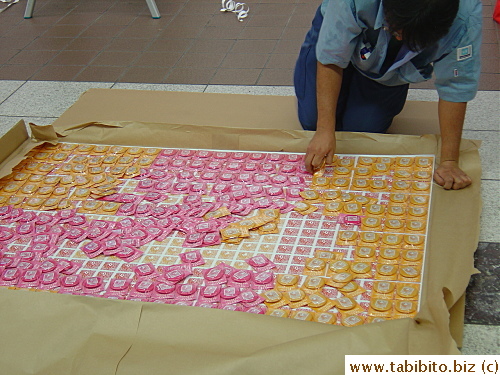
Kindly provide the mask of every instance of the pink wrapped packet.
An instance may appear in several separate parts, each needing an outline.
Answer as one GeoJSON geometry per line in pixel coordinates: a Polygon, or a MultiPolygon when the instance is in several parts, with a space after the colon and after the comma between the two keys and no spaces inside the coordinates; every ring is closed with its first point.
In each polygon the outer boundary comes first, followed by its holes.
{"type": "Polygon", "coordinates": [[[107,286],[104,297],[109,298],[124,298],[128,294],[130,287],[132,283],[132,279],[111,278],[107,286]]]}
{"type": "Polygon", "coordinates": [[[121,231],[121,234],[124,235],[128,233],[133,229],[136,224],[134,220],[131,218],[126,218],[117,222],[116,229],[121,231]]]}
{"type": "MultiPolygon", "coordinates": [[[[67,224],[71,225],[72,226],[81,226],[87,223],[85,216],[81,215],[76,215],[74,216],[68,220],[67,224]]],[[[50,224],[54,225],[55,223],[53,222],[50,224]]]]}
{"type": "Polygon", "coordinates": [[[196,181],[191,184],[190,191],[192,193],[203,195],[207,193],[207,183],[205,182],[196,182],[196,181]]]}
{"type": "Polygon", "coordinates": [[[83,265],[79,263],[74,261],[67,261],[70,263],[70,267],[68,268],[66,268],[60,271],[61,274],[67,275],[71,275],[77,272],[82,266],[83,265]]]}
{"type": "Polygon", "coordinates": [[[163,233],[163,228],[156,226],[151,226],[147,228],[146,227],[147,237],[142,240],[141,241],[141,246],[151,242],[152,241],[157,240],[163,233]]]}
{"type": "Polygon", "coordinates": [[[96,228],[94,227],[105,229],[112,229],[116,226],[116,222],[101,220],[92,220],[89,225],[90,228],[96,228]]]}
{"type": "Polygon", "coordinates": [[[176,287],[175,291],[176,295],[175,300],[178,301],[193,301],[197,299],[199,292],[199,290],[198,285],[189,283],[185,283],[187,284],[177,284],[176,287]]]}
{"type": "MultiPolygon", "coordinates": [[[[218,173],[214,172],[216,171],[211,171],[209,170],[201,173],[199,177],[200,179],[201,180],[205,182],[214,182],[216,181],[218,177],[218,173]]],[[[213,192],[213,187],[212,190],[213,192]]]]}
{"type": "Polygon", "coordinates": [[[155,205],[150,203],[141,203],[137,205],[134,215],[137,217],[145,217],[150,216],[153,209],[154,209],[155,205]]]}
{"type": "Polygon", "coordinates": [[[256,305],[258,306],[253,306],[243,311],[245,311],[250,313],[259,314],[265,314],[267,310],[267,309],[265,306],[261,305],[256,305]]]}
{"type": "Polygon", "coordinates": [[[284,155],[283,154],[273,153],[269,153],[271,154],[267,154],[266,159],[267,162],[270,162],[275,163],[283,159],[284,157],[284,155]]]}
{"type": "Polygon", "coordinates": [[[159,301],[172,300],[176,296],[175,291],[175,285],[164,282],[157,282],[154,287],[154,289],[150,295],[150,299],[153,301],[159,301]]]}
{"type": "Polygon", "coordinates": [[[180,170],[182,171],[178,171],[176,175],[177,179],[177,181],[181,182],[185,182],[192,181],[195,179],[195,175],[192,171],[188,170],[180,170]]]}
{"type": "Polygon", "coordinates": [[[267,197],[265,197],[261,199],[256,201],[254,206],[258,209],[262,209],[271,207],[273,205],[273,201],[269,198],[267,197]]]}
{"type": "Polygon", "coordinates": [[[11,213],[13,208],[13,206],[4,206],[0,207],[0,220],[8,219],[11,217],[11,213]]]}
{"type": "Polygon", "coordinates": [[[228,284],[229,286],[233,286],[239,288],[243,288],[248,289],[252,287],[253,285],[253,272],[248,270],[234,269],[232,273],[230,275],[228,279],[228,284]]]}
{"type": "Polygon", "coordinates": [[[147,278],[139,278],[132,287],[127,295],[127,299],[138,299],[142,301],[148,301],[154,289],[155,285],[155,281],[151,279],[147,278]]]}
{"type": "Polygon", "coordinates": [[[41,263],[39,268],[43,273],[55,271],[58,272],[56,270],[58,266],[58,262],[56,260],[52,259],[46,259],[41,263]]]}
{"type": "Polygon", "coordinates": [[[297,163],[301,162],[304,158],[304,155],[296,154],[287,154],[284,159],[286,162],[297,163]]]}
{"type": "Polygon", "coordinates": [[[21,260],[21,259],[17,257],[7,256],[3,256],[0,260],[0,267],[9,268],[16,268],[17,266],[21,260]]]}
{"type": "Polygon", "coordinates": [[[231,154],[230,152],[220,151],[215,151],[213,154],[213,158],[216,159],[224,160],[229,158],[231,154]]]}
{"type": "Polygon", "coordinates": [[[200,266],[206,263],[202,256],[200,251],[198,250],[194,250],[196,251],[192,251],[179,254],[179,258],[180,257],[182,262],[191,264],[192,267],[200,266]]]}
{"type": "Polygon", "coordinates": [[[130,216],[134,215],[137,207],[137,204],[135,203],[125,203],[119,207],[116,213],[117,216],[130,216]]]}
{"type": "Polygon", "coordinates": [[[265,298],[261,297],[258,293],[250,289],[249,289],[241,291],[241,296],[242,300],[241,303],[242,303],[244,307],[249,308],[260,304],[264,302],[265,298]]]}
{"type": "Polygon", "coordinates": [[[156,181],[154,185],[153,191],[157,191],[163,194],[164,194],[169,191],[172,187],[173,183],[171,180],[159,180],[161,181],[156,181]]]}
{"type": "Polygon", "coordinates": [[[61,277],[60,278],[60,282],[59,293],[66,294],[72,294],[76,292],[79,292],[82,288],[82,277],[79,275],[66,275],[61,277]]]}
{"type": "Polygon", "coordinates": [[[156,278],[160,276],[160,274],[152,263],[146,263],[138,265],[133,269],[137,279],[152,279],[156,278]]]}
{"type": "Polygon", "coordinates": [[[273,174],[276,172],[276,168],[275,164],[269,163],[263,163],[259,164],[259,169],[261,173],[269,174],[273,174]]]}
{"type": "Polygon", "coordinates": [[[17,222],[22,218],[24,211],[22,208],[12,208],[11,213],[10,211],[10,216],[9,218],[11,222],[17,222]]]}
{"type": "Polygon", "coordinates": [[[244,311],[244,307],[241,304],[238,303],[234,304],[230,304],[219,307],[223,310],[236,311],[240,311],[240,312],[244,311]]]}
{"type": "Polygon", "coordinates": [[[58,246],[47,244],[40,243],[38,244],[32,244],[30,247],[31,250],[42,253],[44,257],[48,257],[56,253],[56,252],[59,248],[58,246]]]}
{"type": "Polygon", "coordinates": [[[103,254],[107,256],[115,255],[116,254],[122,250],[122,246],[123,244],[121,239],[119,238],[112,238],[114,239],[109,239],[102,242],[103,248],[103,254]]]}
{"type": "Polygon", "coordinates": [[[217,195],[227,193],[230,189],[231,185],[226,183],[217,183],[213,185],[211,192],[213,195],[217,195]]]}
{"type": "Polygon", "coordinates": [[[235,160],[236,160],[240,161],[245,159],[248,157],[248,153],[246,153],[237,151],[235,152],[231,152],[230,155],[230,159],[235,160]]]}
{"type": "Polygon", "coordinates": [[[253,175],[247,172],[242,173],[238,174],[237,179],[237,181],[245,183],[250,183],[252,180],[253,175]]]}
{"type": "Polygon", "coordinates": [[[192,275],[192,271],[191,264],[187,263],[188,264],[182,264],[167,266],[163,268],[163,278],[167,283],[172,284],[176,284],[183,280],[188,276],[192,275]]]}
{"type": "Polygon", "coordinates": [[[216,170],[218,171],[222,169],[224,164],[222,161],[218,160],[212,160],[207,164],[206,168],[212,170],[216,170]]]}
{"type": "Polygon", "coordinates": [[[178,159],[176,160],[172,160],[170,163],[170,168],[168,168],[172,170],[179,169],[183,169],[187,165],[187,161],[182,159],[178,159]]]}
{"type": "Polygon", "coordinates": [[[167,200],[167,196],[166,194],[162,194],[158,192],[154,191],[151,191],[144,195],[144,200],[156,203],[164,201],[166,198],[167,200]]]}
{"type": "Polygon", "coordinates": [[[204,160],[191,160],[190,162],[189,160],[187,167],[191,170],[202,170],[204,169],[206,165],[206,161],[204,160]]]}
{"type": "Polygon", "coordinates": [[[28,223],[35,222],[38,216],[35,212],[31,211],[24,211],[19,220],[19,223],[28,223]]]}
{"type": "Polygon", "coordinates": [[[224,308],[225,306],[235,304],[241,302],[242,298],[241,297],[241,293],[239,288],[232,286],[227,286],[229,287],[222,288],[220,294],[220,304],[221,308],[224,308]]]}
{"type": "Polygon", "coordinates": [[[178,150],[176,149],[162,149],[160,154],[158,154],[162,156],[160,157],[165,157],[170,158],[177,154],[178,152],[178,150]]]}
{"type": "Polygon", "coordinates": [[[163,242],[173,231],[175,228],[176,227],[172,225],[172,226],[164,228],[162,228],[162,233],[157,237],[156,237],[155,241],[159,242],[163,242]]]}
{"type": "Polygon", "coordinates": [[[89,258],[94,258],[102,254],[104,250],[102,243],[94,241],[91,241],[83,246],[81,249],[89,258]]]}
{"type": "Polygon", "coordinates": [[[206,285],[221,285],[226,283],[227,282],[227,278],[224,266],[222,263],[217,266],[209,269],[204,269],[202,272],[204,280],[206,285]]]}
{"type": "Polygon", "coordinates": [[[93,296],[97,296],[101,294],[105,289],[104,281],[102,277],[96,276],[91,276],[93,277],[88,277],[83,279],[82,284],[82,294],[87,295],[93,296]]]}
{"type": "Polygon", "coordinates": [[[52,222],[53,220],[53,216],[49,214],[45,213],[40,213],[35,221],[35,224],[38,225],[46,225],[52,222]]]}
{"type": "Polygon", "coordinates": [[[254,275],[254,287],[252,288],[259,290],[269,290],[274,288],[275,284],[275,276],[273,272],[271,271],[265,271],[263,272],[259,272],[255,274],[254,275]]]}
{"type": "Polygon", "coordinates": [[[285,198],[284,188],[277,186],[271,186],[266,188],[265,187],[266,194],[274,199],[280,198],[281,199],[285,198]]]}
{"type": "Polygon", "coordinates": [[[73,266],[71,261],[66,259],[59,259],[57,263],[57,267],[55,271],[59,273],[68,270],[73,266]]]}
{"type": "Polygon", "coordinates": [[[110,236],[113,232],[104,228],[98,227],[92,227],[87,230],[87,238],[91,239],[93,241],[98,242],[110,236]]]}
{"type": "Polygon", "coordinates": [[[153,179],[147,178],[139,181],[139,182],[134,190],[135,192],[139,192],[146,193],[150,191],[154,188],[155,181],[153,179]]]}
{"type": "Polygon", "coordinates": [[[155,219],[163,219],[167,218],[170,214],[164,205],[157,205],[152,209],[151,214],[155,219]]]}
{"type": "Polygon", "coordinates": [[[179,157],[187,158],[190,158],[195,155],[196,151],[192,150],[184,149],[180,150],[179,151],[177,154],[179,157]]]}
{"type": "Polygon", "coordinates": [[[270,180],[272,184],[280,186],[282,186],[286,185],[288,181],[288,177],[286,175],[282,175],[276,174],[278,175],[271,176],[270,180]]]}
{"type": "Polygon", "coordinates": [[[196,218],[184,218],[183,220],[176,225],[176,229],[177,229],[187,234],[192,233],[196,233],[195,228],[201,221],[201,219],[196,218]]]}
{"type": "Polygon", "coordinates": [[[22,270],[17,268],[5,268],[1,274],[0,277],[0,286],[15,286],[17,283],[20,276],[22,272],[22,270]]]}
{"type": "Polygon", "coordinates": [[[142,255],[142,252],[138,249],[140,245],[138,241],[133,239],[122,239],[122,244],[119,252],[115,253],[115,255],[121,259],[129,262],[136,259],[142,255]]]}
{"type": "Polygon", "coordinates": [[[36,252],[29,250],[25,250],[21,251],[16,252],[16,256],[20,258],[23,261],[39,261],[42,254],[40,253],[42,252],[36,252]]]}
{"type": "Polygon", "coordinates": [[[361,225],[361,217],[357,215],[341,214],[340,213],[338,217],[338,221],[340,224],[349,225],[361,225]]]}
{"type": "Polygon", "coordinates": [[[187,194],[189,191],[191,187],[191,183],[189,182],[176,182],[178,183],[174,183],[171,190],[173,194],[187,194]]]}
{"type": "Polygon", "coordinates": [[[229,172],[223,172],[219,174],[218,179],[221,183],[230,183],[234,181],[236,179],[237,175],[237,174],[229,172]]]}
{"type": "Polygon", "coordinates": [[[184,247],[191,247],[189,248],[195,247],[199,247],[203,246],[203,240],[205,236],[203,233],[195,232],[193,233],[188,233],[182,245],[184,247]]]}
{"type": "Polygon", "coordinates": [[[189,194],[191,195],[186,195],[183,199],[183,203],[187,204],[192,206],[201,204],[202,200],[201,196],[196,194],[189,194]]]}
{"type": "Polygon", "coordinates": [[[217,245],[221,243],[221,239],[220,232],[218,231],[214,232],[212,232],[206,233],[204,237],[203,236],[202,246],[212,246],[217,245]]]}
{"type": "Polygon", "coordinates": [[[76,243],[81,243],[85,238],[86,240],[88,232],[85,230],[79,227],[74,227],[76,228],[71,228],[65,232],[64,237],[65,238],[70,240],[76,243]]]}
{"type": "MultiPolygon", "coordinates": [[[[292,164],[281,164],[279,168],[279,173],[283,173],[288,174],[294,173],[297,169],[296,165],[292,164]]],[[[291,183],[290,179],[289,180],[291,183]]]]}
{"type": "Polygon", "coordinates": [[[19,238],[19,235],[15,233],[12,229],[6,227],[0,226],[0,243],[7,244],[13,242],[19,238]]]}
{"type": "Polygon", "coordinates": [[[38,268],[36,267],[39,266],[39,262],[35,262],[23,260],[21,259],[18,264],[17,267],[17,269],[22,270],[38,268]]]}
{"type": "Polygon", "coordinates": [[[52,290],[58,288],[60,285],[59,276],[58,272],[52,271],[48,271],[50,272],[44,272],[40,275],[38,287],[39,289],[48,290],[52,290]]]}
{"type": "Polygon", "coordinates": [[[245,262],[249,264],[252,268],[258,272],[261,272],[276,268],[276,265],[269,259],[264,255],[260,254],[256,255],[256,256],[246,259],[245,262]]]}
{"type": "Polygon", "coordinates": [[[219,227],[217,221],[213,220],[209,220],[207,221],[203,221],[195,225],[194,230],[199,233],[205,233],[212,232],[216,231],[219,227]]]}
{"type": "Polygon", "coordinates": [[[285,201],[279,200],[272,203],[274,204],[269,208],[278,209],[279,209],[281,213],[287,213],[293,211],[295,207],[296,206],[285,201]]]}
{"type": "Polygon", "coordinates": [[[224,171],[231,172],[236,172],[240,170],[241,168],[241,163],[237,162],[229,162],[225,164],[225,168],[224,171]]]}
{"type": "Polygon", "coordinates": [[[228,208],[228,209],[231,213],[232,214],[240,216],[246,216],[250,214],[254,209],[253,205],[246,205],[239,203],[235,203],[237,204],[231,204],[228,208]]]}
{"type": "Polygon", "coordinates": [[[200,302],[198,299],[194,305],[194,306],[207,308],[211,308],[215,309],[219,308],[219,303],[217,302],[211,302],[213,303],[207,302],[200,302]]]}
{"type": "Polygon", "coordinates": [[[196,152],[196,157],[203,159],[205,159],[209,158],[213,155],[213,151],[203,150],[199,150],[197,151],[196,152]]]}
{"type": "Polygon", "coordinates": [[[265,159],[266,155],[264,153],[258,152],[254,152],[249,155],[249,160],[256,161],[260,161],[265,159]]]}
{"type": "Polygon", "coordinates": [[[76,214],[77,210],[75,209],[64,209],[66,210],[61,210],[56,213],[55,217],[59,218],[59,223],[66,223],[70,221],[72,217],[74,217],[76,214]]]}
{"type": "Polygon", "coordinates": [[[220,293],[222,289],[223,288],[219,285],[206,285],[208,286],[204,286],[200,287],[199,295],[197,303],[198,306],[198,303],[218,303],[220,300],[220,293]]]}
{"type": "Polygon", "coordinates": [[[253,182],[260,185],[266,185],[270,183],[269,176],[268,176],[264,174],[255,174],[253,177],[253,182]]]}
{"type": "Polygon", "coordinates": [[[302,198],[300,194],[301,190],[300,188],[290,188],[290,187],[285,190],[286,199],[294,201],[295,200],[301,200],[302,198]]]}
{"type": "Polygon", "coordinates": [[[153,218],[147,217],[145,218],[141,218],[136,221],[136,225],[137,224],[141,226],[141,228],[146,229],[149,227],[153,226],[157,226],[157,220],[153,218]]]}

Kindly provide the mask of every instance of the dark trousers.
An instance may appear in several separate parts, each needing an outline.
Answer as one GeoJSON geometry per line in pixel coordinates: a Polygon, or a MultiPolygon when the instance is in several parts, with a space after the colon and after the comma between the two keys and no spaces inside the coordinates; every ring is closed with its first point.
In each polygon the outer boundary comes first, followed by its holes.
{"type": "MultiPolygon", "coordinates": [[[[386,132],[395,116],[400,113],[406,100],[409,85],[393,86],[386,86],[367,78],[350,64],[343,72],[342,83],[337,106],[336,117],[336,130],[382,133],[386,132]]],[[[317,69],[316,48],[319,33],[323,20],[319,7],[301,48],[294,72],[294,83],[298,104],[298,114],[302,127],[306,130],[315,130],[317,121],[316,76],[317,69]]]]}

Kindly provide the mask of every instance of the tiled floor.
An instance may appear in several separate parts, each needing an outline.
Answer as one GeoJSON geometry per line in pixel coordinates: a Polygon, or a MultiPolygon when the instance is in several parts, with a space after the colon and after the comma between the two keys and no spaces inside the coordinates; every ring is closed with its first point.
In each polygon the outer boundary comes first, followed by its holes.
{"type": "MultiPolygon", "coordinates": [[[[234,14],[220,12],[220,0],[155,0],[163,17],[157,20],[151,19],[145,0],[38,0],[33,20],[22,19],[26,0],[22,0],[0,15],[0,137],[21,118],[41,125],[49,124],[64,112],[87,89],[96,87],[130,89],[241,93],[260,95],[293,95],[292,74],[295,58],[319,1],[303,0],[266,0],[246,1],[250,8],[249,18],[239,23],[234,14]]],[[[499,26],[491,20],[494,0],[484,0],[484,21],[481,90],[469,105],[463,137],[484,141],[480,151],[483,166],[482,190],[483,208],[479,246],[476,255],[476,266],[482,273],[472,277],[467,296],[464,354],[500,354],[500,323],[498,319],[500,292],[498,269],[500,249],[500,227],[498,223],[500,180],[499,160],[500,112],[499,26]]],[[[414,86],[408,95],[410,100],[438,100],[431,82],[414,86]]]]}
{"type": "MultiPolygon", "coordinates": [[[[320,0],[250,0],[246,2],[250,9],[249,16],[241,22],[231,12],[220,12],[221,4],[220,0],[156,0],[161,15],[161,19],[152,19],[144,0],[38,0],[33,19],[22,19],[26,0],[22,0],[0,15],[0,79],[159,83],[190,84],[292,85],[292,73],[298,51],[320,0]]],[[[491,17],[495,0],[484,0],[484,18],[481,90],[498,90],[500,83],[498,66],[499,52],[499,29],[491,17]]],[[[416,88],[430,88],[432,81],[414,86],[416,88]]]]}

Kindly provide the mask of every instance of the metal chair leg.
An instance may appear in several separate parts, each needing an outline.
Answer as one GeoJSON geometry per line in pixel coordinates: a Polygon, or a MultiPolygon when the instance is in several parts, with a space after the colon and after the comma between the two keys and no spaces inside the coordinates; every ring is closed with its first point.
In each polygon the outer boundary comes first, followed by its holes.
{"type": "Polygon", "coordinates": [[[161,16],[155,2],[155,0],[146,0],[148,7],[151,13],[152,18],[157,19],[161,17],[161,16]]]}
{"type": "Polygon", "coordinates": [[[24,18],[27,19],[32,18],[33,14],[33,12],[36,0],[28,0],[27,3],[24,15],[24,18]]]}

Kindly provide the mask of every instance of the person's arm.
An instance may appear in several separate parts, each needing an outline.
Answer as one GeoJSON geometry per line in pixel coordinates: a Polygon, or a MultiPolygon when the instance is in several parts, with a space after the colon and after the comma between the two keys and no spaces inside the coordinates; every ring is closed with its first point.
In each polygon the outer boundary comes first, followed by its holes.
{"type": "Polygon", "coordinates": [[[342,77],[343,69],[335,65],[327,65],[317,62],[317,100],[318,118],[316,131],[307,148],[305,159],[306,170],[311,173],[321,166],[326,157],[326,164],[331,164],[334,156],[336,144],[335,131],[335,126],[336,122],[335,117],[338,98],[342,81],[342,77]]]}
{"type": "Polygon", "coordinates": [[[434,180],[445,189],[452,189],[456,190],[464,188],[470,185],[472,181],[468,175],[459,168],[459,151],[463,125],[465,116],[467,103],[465,102],[456,103],[439,99],[438,108],[438,115],[439,119],[442,143],[440,164],[435,171],[434,176],[434,180]]]}

